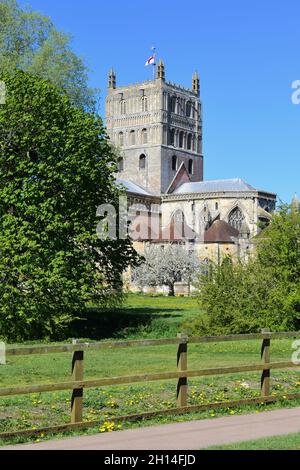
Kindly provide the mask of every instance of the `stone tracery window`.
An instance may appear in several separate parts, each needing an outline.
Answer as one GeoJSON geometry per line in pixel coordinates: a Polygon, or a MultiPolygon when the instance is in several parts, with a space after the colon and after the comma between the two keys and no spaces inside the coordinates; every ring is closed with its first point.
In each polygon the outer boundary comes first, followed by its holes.
{"type": "Polygon", "coordinates": [[[239,208],[240,207],[236,207],[230,212],[228,220],[230,225],[234,228],[240,231],[242,227],[243,222],[245,218],[242,212],[239,208]]]}

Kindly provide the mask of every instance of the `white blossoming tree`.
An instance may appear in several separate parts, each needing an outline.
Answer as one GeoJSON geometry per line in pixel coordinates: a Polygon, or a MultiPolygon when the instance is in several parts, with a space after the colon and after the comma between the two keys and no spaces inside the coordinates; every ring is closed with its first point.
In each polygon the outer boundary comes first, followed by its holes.
{"type": "Polygon", "coordinates": [[[194,249],[187,245],[181,244],[169,244],[167,245],[150,245],[145,249],[144,258],[144,262],[133,271],[133,282],[142,288],[144,287],[167,286],[169,290],[169,296],[175,296],[175,291],[174,287],[176,282],[186,282],[189,286],[193,280],[202,269],[202,264],[197,255],[194,249]]]}

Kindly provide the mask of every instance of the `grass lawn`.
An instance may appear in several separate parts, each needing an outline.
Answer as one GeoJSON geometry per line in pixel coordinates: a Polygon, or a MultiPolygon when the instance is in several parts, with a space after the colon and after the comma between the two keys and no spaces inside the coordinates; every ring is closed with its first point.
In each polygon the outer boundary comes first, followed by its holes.
{"type": "Polygon", "coordinates": [[[235,444],[226,445],[222,446],[214,446],[207,449],[208,450],[300,450],[300,433],[295,433],[281,436],[277,436],[255,440],[248,441],[235,444]]]}
{"type": "MultiPolygon", "coordinates": [[[[174,337],[181,330],[181,326],[190,316],[200,314],[196,299],[189,298],[150,297],[139,295],[130,295],[124,307],[113,312],[102,310],[92,309],[87,317],[77,321],[71,332],[71,336],[89,340],[102,340],[128,338],[151,338],[174,337]]],[[[176,407],[176,380],[160,382],[154,382],[89,389],[84,392],[84,420],[98,419],[103,420],[117,416],[176,407]]],[[[176,345],[94,351],[85,352],[84,375],[86,379],[176,370],[176,345]]],[[[53,392],[0,399],[0,432],[68,423],[70,419],[70,392],[53,392]]],[[[71,364],[71,353],[45,355],[10,357],[7,366],[0,366],[0,387],[63,381],[70,380],[71,364]]],[[[235,374],[228,376],[202,377],[189,380],[189,404],[204,404],[212,402],[260,396],[260,373],[252,373],[235,374]]],[[[190,369],[247,364],[260,362],[260,341],[235,342],[198,344],[188,346],[188,364],[190,369]]],[[[299,406],[300,400],[283,401],[270,405],[256,405],[235,409],[223,409],[166,418],[156,418],[146,422],[125,423],[123,427],[218,416],[229,414],[253,412],[285,406],[299,406]]],[[[300,392],[299,370],[289,370],[272,372],[272,394],[300,392]]],[[[290,361],[292,339],[273,340],[271,346],[271,359],[277,361],[290,361]]],[[[85,430],[85,434],[99,430],[85,430]]]]}
{"type": "Polygon", "coordinates": [[[155,297],[147,296],[139,294],[129,294],[123,308],[111,310],[100,310],[97,308],[91,308],[88,315],[83,317],[74,323],[71,333],[74,338],[84,338],[97,340],[114,338],[119,339],[125,338],[130,339],[153,338],[174,337],[180,332],[182,323],[194,316],[199,315],[199,307],[196,298],[172,297],[159,296],[155,297]]]}

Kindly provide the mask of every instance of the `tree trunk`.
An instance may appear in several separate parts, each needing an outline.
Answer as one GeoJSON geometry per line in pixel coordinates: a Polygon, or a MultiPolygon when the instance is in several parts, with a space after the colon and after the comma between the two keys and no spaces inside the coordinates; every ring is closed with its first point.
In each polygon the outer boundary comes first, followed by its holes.
{"type": "Polygon", "coordinates": [[[175,296],[174,283],[169,283],[169,294],[167,295],[172,296],[174,297],[175,296]]]}

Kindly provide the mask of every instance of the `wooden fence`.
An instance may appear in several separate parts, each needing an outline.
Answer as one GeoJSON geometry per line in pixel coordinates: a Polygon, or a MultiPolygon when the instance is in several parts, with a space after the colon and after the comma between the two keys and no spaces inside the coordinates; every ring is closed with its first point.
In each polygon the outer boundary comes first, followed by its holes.
{"type": "Polygon", "coordinates": [[[100,424],[101,420],[83,421],[83,395],[84,389],[98,387],[154,381],[177,379],[177,407],[175,408],[116,417],[111,418],[114,422],[118,422],[162,416],[201,411],[212,409],[240,406],[249,404],[274,402],[282,398],[289,399],[300,398],[300,393],[287,394],[274,396],[270,395],[270,373],[272,369],[281,369],[294,368],[298,366],[293,362],[270,362],[270,344],[273,339],[300,337],[300,332],[288,332],[272,333],[266,329],[259,334],[252,334],[206,337],[189,337],[185,334],[179,334],[176,338],[152,340],[84,343],[74,341],[72,344],[20,347],[15,348],[7,347],[6,356],[35,355],[57,353],[72,353],[72,380],[64,382],[0,388],[0,397],[66,390],[71,390],[71,423],[43,428],[1,433],[0,439],[22,436],[28,436],[47,432],[52,433],[87,427],[93,427],[100,424]],[[84,380],[84,354],[88,351],[121,348],[172,345],[178,345],[177,356],[177,371],[170,371],[166,372],[84,380]],[[261,370],[261,397],[198,405],[188,406],[188,378],[229,374],[261,370]],[[188,344],[205,343],[214,343],[244,340],[262,340],[261,355],[261,362],[255,364],[216,368],[188,370],[188,344]]]}

